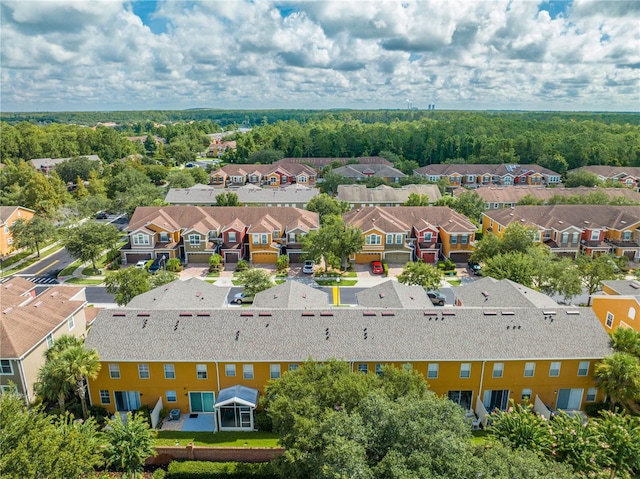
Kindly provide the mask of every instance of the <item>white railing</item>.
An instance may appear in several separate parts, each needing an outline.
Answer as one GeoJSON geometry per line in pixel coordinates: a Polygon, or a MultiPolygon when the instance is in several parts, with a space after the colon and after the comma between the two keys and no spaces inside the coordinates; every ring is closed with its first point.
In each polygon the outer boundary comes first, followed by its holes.
{"type": "Polygon", "coordinates": [[[160,419],[160,412],[163,407],[163,404],[162,397],[159,397],[158,401],[153,409],[150,414],[151,418],[152,428],[154,429],[158,426],[160,419]]]}
{"type": "Polygon", "coordinates": [[[476,401],[476,405],[475,412],[483,427],[486,427],[487,425],[488,418],[489,414],[484,405],[480,397],[481,396],[478,396],[476,401]]]}
{"type": "Polygon", "coordinates": [[[552,411],[544,404],[537,395],[535,396],[534,407],[533,411],[539,414],[546,419],[550,419],[552,411]]]}

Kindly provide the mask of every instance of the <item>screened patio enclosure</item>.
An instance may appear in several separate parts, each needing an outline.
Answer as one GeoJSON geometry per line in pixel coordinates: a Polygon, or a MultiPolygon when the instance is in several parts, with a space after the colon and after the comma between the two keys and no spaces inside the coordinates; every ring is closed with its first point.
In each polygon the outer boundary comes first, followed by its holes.
{"type": "Polygon", "coordinates": [[[254,415],[258,400],[258,390],[239,385],[221,390],[215,403],[215,409],[219,431],[253,431],[255,428],[255,419],[254,415]]]}

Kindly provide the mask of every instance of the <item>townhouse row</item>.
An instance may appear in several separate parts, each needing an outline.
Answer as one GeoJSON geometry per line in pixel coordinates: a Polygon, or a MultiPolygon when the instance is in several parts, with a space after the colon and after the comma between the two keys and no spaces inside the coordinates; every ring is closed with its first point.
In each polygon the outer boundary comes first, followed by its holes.
{"type": "Polygon", "coordinates": [[[426,177],[429,181],[436,182],[444,178],[451,187],[462,186],[468,188],[476,188],[480,186],[495,185],[507,186],[518,185],[546,186],[559,184],[561,180],[561,174],[535,164],[522,165],[514,164],[432,164],[416,169],[413,173],[426,177]]]}
{"type": "MultiPolygon", "coordinates": [[[[87,336],[87,345],[97,349],[103,366],[98,376],[89,383],[91,402],[114,412],[134,410],[145,404],[154,407],[160,399],[165,407],[187,413],[219,413],[221,395],[225,406],[239,412],[226,411],[236,419],[225,424],[228,429],[253,429],[253,413],[267,384],[300,367],[308,358],[322,362],[335,358],[347,361],[354,372],[380,374],[385,366],[416,369],[436,394],[443,395],[483,418],[494,409],[507,409],[509,401],[534,403],[539,411],[547,416],[557,409],[582,410],[586,404],[604,400],[593,379],[594,366],[611,352],[609,337],[590,308],[539,308],[530,303],[524,307],[476,307],[433,309],[414,287],[387,284],[371,289],[356,308],[335,308],[317,303],[318,290],[289,282],[258,294],[252,308],[197,308],[195,295],[190,309],[181,287],[148,294],[174,295],[179,308],[155,307],[149,296],[145,308],[129,307],[101,311],[87,336]],[[252,391],[256,401],[227,400],[231,391],[252,391]],[[282,306],[282,296],[288,296],[288,303],[301,305],[307,296],[316,298],[305,308],[282,306]],[[391,301],[379,307],[371,298],[387,298],[391,301]],[[403,297],[403,305],[395,304],[394,296],[403,297]]],[[[495,290],[528,299],[528,294],[514,293],[515,288],[506,282],[496,282],[495,290]]],[[[201,295],[209,296],[204,289],[215,286],[197,286],[201,295]]]]}
{"type": "MultiPolygon", "coordinates": [[[[271,208],[267,207],[221,207],[170,206],[166,207],[140,207],[136,209],[128,225],[129,242],[120,251],[125,264],[153,258],[179,258],[186,263],[207,263],[212,253],[219,253],[228,264],[243,259],[258,264],[275,264],[279,255],[287,255],[291,263],[302,262],[304,253],[301,246],[301,237],[320,227],[317,213],[290,207],[271,208]]],[[[420,259],[428,263],[437,263],[443,256],[458,262],[466,262],[473,249],[476,227],[465,217],[447,207],[366,207],[353,210],[343,215],[345,223],[359,228],[363,231],[364,245],[361,251],[351,256],[351,260],[357,263],[368,263],[375,260],[385,260],[392,263],[403,263],[420,259]]]]}
{"type": "Polygon", "coordinates": [[[484,211],[482,222],[483,234],[492,233],[501,237],[509,224],[518,222],[535,230],[534,241],[544,244],[560,256],[568,256],[575,257],[579,252],[590,256],[607,253],[618,257],[625,256],[634,261],[640,260],[640,208],[636,206],[582,205],[555,205],[551,206],[518,206],[507,209],[484,211]]]}

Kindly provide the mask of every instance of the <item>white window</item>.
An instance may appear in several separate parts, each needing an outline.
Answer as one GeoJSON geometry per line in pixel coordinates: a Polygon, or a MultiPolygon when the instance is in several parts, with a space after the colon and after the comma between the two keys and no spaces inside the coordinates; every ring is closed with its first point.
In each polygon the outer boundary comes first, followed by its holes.
{"type": "Polygon", "coordinates": [[[252,243],[255,244],[259,244],[260,242],[260,235],[258,234],[252,234],[252,243]]]}
{"type": "Polygon", "coordinates": [[[253,364],[244,364],[243,367],[243,378],[246,379],[254,379],[254,371],[253,364]]]}
{"type": "Polygon", "coordinates": [[[175,369],[173,364],[164,364],[164,371],[165,379],[175,379],[175,369]]]}
{"type": "Polygon", "coordinates": [[[592,232],[591,230],[591,235],[590,239],[593,241],[594,241],[598,240],[600,235],[600,231],[598,230],[593,230],[592,232]]]}
{"type": "Polygon", "coordinates": [[[473,182],[475,180],[475,176],[471,175],[468,175],[468,179],[467,177],[468,182],[473,182]]]}
{"type": "Polygon", "coordinates": [[[280,235],[279,236],[279,231],[275,230],[274,230],[272,234],[272,236],[274,239],[278,239],[280,235]]]}
{"type": "Polygon", "coordinates": [[[270,379],[279,379],[281,376],[281,369],[280,364],[271,364],[270,367],[270,379]]]}
{"type": "Polygon", "coordinates": [[[376,363],[375,368],[375,373],[380,376],[381,375],[383,374],[383,364],[379,363],[376,363]]]}
{"type": "Polygon", "coordinates": [[[563,244],[568,242],[568,238],[569,234],[568,232],[563,232],[561,236],[561,243],[563,243],[563,244]]]}
{"type": "Polygon", "coordinates": [[[298,182],[301,183],[306,183],[307,181],[307,177],[305,176],[301,176],[298,178],[298,182]]]}
{"type": "Polygon", "coordinates": [[[457,244],[458,240],[458,236],[456,235],[451,235],[450,240],[450,244],[453,245],[457,244]]]}
{"type": "Polygon", "coordinates": [[[425,232],[423,236],[424,243],[425,242],[431,242],[432,240],[432,232],[425,232]]]}
{"type": "Polygon", "coordinates": [[[8,237],[7,239],[7,243],[8,245],[12,245],[13,243],[13,239],[12,237],[8,237]]]}
{"type": "Polygon", "coordinates": [[[471,363],[462,363],[460,367],[460,372],[459,377],[462,378],[468,378],[470,377],[471,367],[471,363]]]}
{"type": "Polygon", "coordinates": [[[288,370],[291,371],[297,371],[299,369],[299,365],[294,363],[295,364],[289,364],[288,366],[288,370]]]}
{"type": "Polygon", "coordinates": [[[110,364],[108,365],[110,377],[112,379],[118,379],[121,377],[120,374],[120,369],[118,364],[110,364]]]}
{"type": "Polygon", "coordinates": [[[532,396],[532,389],[530,388],[525,388],[522,390],[521,399],[523,401],[527,401],[531,400],[532,396]]]}
{"type": "Polygon", "coordinates": [[[13,373],[12,364],[10,360],[2,359],[4,360],[0,360],[0,374],[7,375],[12,375],[13,373]]]}
{"type": "Polygon", "coordinates": [[[590,361],[583,361],[579,363],[578,374],[578,376],[584,377],[588,375],[590,365],[590,361]]]}
{"type": "Polygon", "coordinates": [[[261,237],[261,243],[264,244],[268,244],[268,235],[266,234],[262,234],[261,237]]]}
{"type": "Polygon", "coordinates": [[[432,363],[428,364],[428,371],[427,378],[429,378],[433,379],[438,377],[439,368],[439,364],[437,363],[432,363]]]}
{"type": "Polygon", "coordinates": [[[368,371],[368,364],[358,364],[357,367],[357,371],[361,373],[367,373],[368,371]]]}
{"type": "Polygon", "coordinates": [[[632,232],[630,231],[624,231],[622,235],[622,236],[623,241],[629,241],[631,240],[632,232]]]}
{"type": "Polygon", "coordinates": [[[535,373],[535,366],[536,366],[535,362],[528,362],[526,363],[525,364],[524,373],[524,377],[533,377],[535,373]]]}
{"type": "Polygon", "coordinates": [[[133,244],[136,245],[149,245],[150,243],[150,239],[149,235],[139,233],[135,235],[133,235],[133,244]]]}
{"type": "Polygon", "coordinates": [[[228,232],[227,234],[228,242],[231,243],[235,243],[237,240],[236,232],[228,232]]]}
{"type": "Polygon", "coordinates": [[[149,379],[150,376],[148,364],[138,364],[139,378],[142,379],[149,379]]]}
{"type": "Polygon", "coordinates": [[[608,328],[612,328],[614,317],[613,313],[607,312],[606,319],[606,325],[608,328]]]}
{"type": "Polygon", "coordinates": [[[236,375],[236,365],[234,364],[226,364],[225,367],[225,376],[228,377],[235,377],[236,375]]]}
{"type": "Polygon", "coordinates": [[[396,234],[395,237],[395,243],[398,244],[402,244],[403,240],[403,235],[401,234],[396,234]]]}
{"type": "Polygon", "coordinates": [[[394,235],[392,234],[387,234],[386,237],[386,244],[393,244],[394,235]]]}
{"type": "Polygon", "coordinates": [[[169,236],[167,232],[162,232],[160,233],[159,234],[159,241],[165,243],[169,242],[169,236]]]}
{"type": "Polygon", "coordinates": [[[74,317],[72,314],[67,320],[68,329],[71,330],[75,327],[75,324],[74,317]]]}
{"type": "Polygon", "coordinates": [[[175,390],[167,390],[165,393],[167,403],[168,402],[177,402],[177,395],[175,390]]]}
{"type": "Polygon", "coordinates": [[[502,378],[503,375],[504,365],[503,363],[494,363],[493,368],[493,372],[492,377],[495,378],[502,378]]]}
{"type": "Polygon", "coordinates": [[[635,319],[636,314],[636,310],[634,307],[630,307],[628,311],[628,317],[633,320],[635,319]]]}
{"type": "Polygon", "coordinates": [[[560,375],[561,363],[562,362],[552,362],[550,366],[549,376],[552,377],[557,377],[560,375]]]}
{"type": "Polygon", "coordinates": [[[288,242],[293,243],[297,242],[296,241],[296,233],[289,233],[288,236],[288,242]]]}
{"type": "Polygon", "coordinates": [[[365,244],[368,245],[380,245],[381,243],[381,235],[374,234],[370,234],[365,236],[365,244]]]}
{"type": "Polygon", "coordinates": [[[196,234],[192,234],[188,236],[188,238],[190,246],[199,246],[200,244],[200,239],[201,241],[200,235],[196,234]]]}
{"type": "Polygon", "coordinates": [[[208,375],[207,366],[206,364],[197,364],[196,367],[196,371],[197,379],[207,379],[208,375]]]}
{"type": "Polygon", "coordinates": [[[586,398],[586,402],[595,402],[597,394],[597,388],[588,388],[587,391],[586,398]]]}
{"type": "Polygon", "coordinates": [[[500,203],[494,203],[493,206],[494,209],[498,209],[500,205],[498,204],[500,203]]]}
{"type": "Polygon", "coordinates": [[[579,240],[579,234],[578,232],[574,232],[572,235],[572,244],[577,244],[579,240]]]}
{"type": "Polygon", "coordinates": [[[468,244],[468,235],[464,234],[462,235],[461,236],[461,244],[465,245],[468,244]]]}
{"type": "Polygon", "coordinates": [[[54,339],[51,333],[46,336],[46,342],[47,346],[49,349],[53,347],[54,343],[54,339]]]}
{"type": "Polygon", "coordinates": [[[101,404],[106,405],[110,404],[111,403],[109,391],[107,390],[100,390],[100,400],[101,404]]]}

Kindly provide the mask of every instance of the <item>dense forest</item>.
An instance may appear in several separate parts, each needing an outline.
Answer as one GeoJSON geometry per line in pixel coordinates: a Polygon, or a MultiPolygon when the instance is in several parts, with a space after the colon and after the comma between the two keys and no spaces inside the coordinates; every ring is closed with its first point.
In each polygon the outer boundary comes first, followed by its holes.
{"type": "Polygon", "coordinates": [[[166,157],[175,157],[174,152],[187,149],[194,153],[202,151],[207,140],[203,135],[242,125],[252,127],[248,133],[236,135],[238,149],[228,160],[247,163],[252,153],[264,150],[279,151],[283,157],[353,157],[390,154],[419,165],[448,162],[487,163],[537,163],[559,172],[589,164],[640,166],[640,115],[604,113],[486,112],[391,111],[309,111],[289,110],[229,112],[210,110],[190,110],[175,112],[110,112],[106,118],[119,124],[115,128],[102,126],[87,127],[91,121],[101,120],[106,113],[3,114],[2,118],[8,121],[1,124],[1,159],[31,159],[41,157],[70,157],[78,155],[97,154],[107,162],[135,153],[144,153],[141,144],[129,142],[125,136],[152,134],[167,139],[166,157]],[[74,120],[87,125],[65,123],[74,120]]]}

